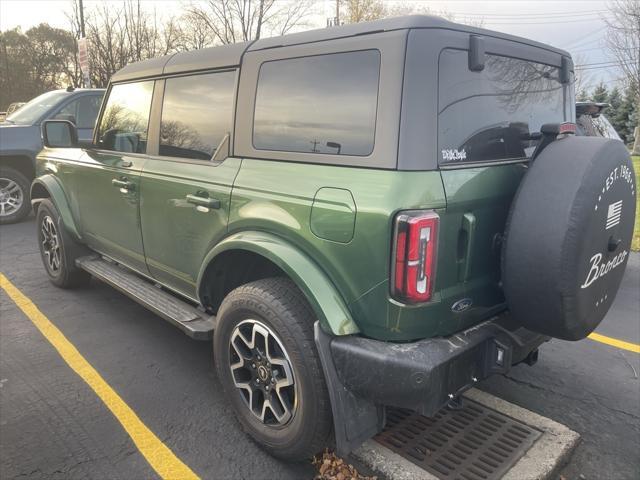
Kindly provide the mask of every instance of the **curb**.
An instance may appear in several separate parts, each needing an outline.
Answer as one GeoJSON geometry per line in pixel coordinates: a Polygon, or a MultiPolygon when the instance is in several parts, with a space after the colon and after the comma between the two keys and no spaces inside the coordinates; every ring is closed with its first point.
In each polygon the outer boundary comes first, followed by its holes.
{"type": "MultiPolygon", "coordinates": [[[[542,480],[551,478],[560,467],[565,464],[568,458],[579,442],[580,434],[559,423],[489,394],[475,389],[466,392],[464,396],[483,405],[538,429],[543,433],[533,445],[502,478],[506,480],[542,480]]],[[[371,438],[351,454],[356,459],[383,479],[392,480],[438,480],[438,478],[373,440],[371,438]]]]}

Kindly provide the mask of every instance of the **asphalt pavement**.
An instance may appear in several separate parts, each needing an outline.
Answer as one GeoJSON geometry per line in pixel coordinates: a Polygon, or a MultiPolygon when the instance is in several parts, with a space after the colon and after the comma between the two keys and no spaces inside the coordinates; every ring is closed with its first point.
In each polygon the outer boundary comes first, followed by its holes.
{"type": "MultiPolygon", "coordinates": [[[[200,477],[220,479],[311,479],[316,471],[310,464],[285,464],[266,454],[243,433],[223,396],[212,365],[211,344],[191,340],[169,324],[106,285],[94,280],[88,287],[75,290],[58,290],[47,280],[38,252],[33,218],[20,224],[0,226],[0,271],[46,315],[162,442],[200,477]]],[[[6,294],[0,290],[0,478],[51,478],[140,479],[158,477],[113,415],[6,294]]],[[[561,474],[567,479],[640,479],[640,354],[586,339],[580,342],[551,341],[543,346],[537,366],[516,366],[508,376],[494,377],[480,384],[481,389],[564,424],[582,435],[582,441],[561,474]]],[[[597,330],[603,335],[640,344],[640,254],[632,254],[622,288],[608,316],[597,330]]]]}

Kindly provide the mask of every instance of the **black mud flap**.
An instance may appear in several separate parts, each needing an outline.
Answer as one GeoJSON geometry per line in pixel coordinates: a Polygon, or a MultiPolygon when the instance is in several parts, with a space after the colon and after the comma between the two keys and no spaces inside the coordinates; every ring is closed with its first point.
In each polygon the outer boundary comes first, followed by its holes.
{"type": "Polygon", "coordinates": [[[373,402],[357,397],[346,388],[339,379],[333,362],[330,345],[332,337],[322,330],[318,321],[314,325],[314,337],[317,349],[320,356],[325,378],[329,392],[333,415],[337,455],[344,456],[381,431],[384,425],[384,407],[376,406],[373,402]]]}

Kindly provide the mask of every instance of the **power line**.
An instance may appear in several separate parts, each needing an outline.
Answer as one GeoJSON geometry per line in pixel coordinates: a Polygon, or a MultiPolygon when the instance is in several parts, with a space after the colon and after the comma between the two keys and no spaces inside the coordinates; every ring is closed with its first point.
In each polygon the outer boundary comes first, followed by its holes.
{"type": "Polygon", "coordinates": [[[608,61],[596,62],[592,63],[588,63],[576,65],[576,67],[594,66],[598,65],[615,64],[619,63],[619,62],[614,60],[610,60],[608,61]]]}
{"type": "Polygon", "coordinates": [[[487,21],[487,24],[494,25],[537,25],[560,24],[572,23],[591,22],[600,21],[603,17],[594,18],[577,19],[573,20],[568,20],[550,21],[546,20],[527,22],[512,22],[490,21],[492,20],[487,21]]]}
{"type": "Polygon", "coordinates": [[[568,48],[576,48],[580,47],[580,48],[591,45],[595,43],[601,42],[603,39],[603,37],[598,37],[592,39],[588,41],[582,41],[568,48]]]}
{"type": "Polygon", "coordinates": [[[628,64],[614,63],[616,64],[607,65],[593,66],[578,68],[580,67],[575,67],[575,71],[596,70],[601,69],[605,69],[603,68],[609,69],[614,67],[618,68],[631,67],[631,66],[632,65],[628,64]]]}
{"type": "MultiPolygon", "coordinates": [[[[577,50],[572,50],[571,53],[581,53],[589,51],[597,50],[601,50],[605,48],[606,47],[600,46],[596,47],[594,47],[585,49],[577,50]]],[[[598,40],[600,40],[599,38],[598,40]]]]}
{"type": "Polygon", "coordinates": [[[577,46],[581,46],[586,45],[592,43],[597,40],[597,41],[601,40],[599,38],[590,40],[586,42],[583,41],[588,39],[592,36],[602,31],[608,27],[606,25],[596,30],[589,32],[585,35],[578,38],[568,43],[565,49],[572,48],[576,48],[577,46]]]}
{"type": "MultiPolygon", "coordinates": [[[[470,17],[488,18],[507,19],[513,18],[516,19],[524,19],[547,18],[551,15],[548,13],[533,13],[511,14],[476,13],[456,12],[451,12],[452,14],[470,17]]],[[[578,12],[574,11],[560,12],[553,12],[553,17],[575,17],[599,15],[599,14],[608,13],[608,10],[592,10],[590,11],[578,12]]]]}

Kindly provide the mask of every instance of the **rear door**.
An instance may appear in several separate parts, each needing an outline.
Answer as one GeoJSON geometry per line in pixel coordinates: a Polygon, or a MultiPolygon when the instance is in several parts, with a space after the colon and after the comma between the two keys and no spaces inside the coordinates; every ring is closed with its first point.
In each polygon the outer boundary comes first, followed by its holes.
{"type": "Polygon", "coordinates": [[[500,264],[501,249],[506,222],[513,197],[526,170],[528,160],[537,144],[529,136],[546,123],[559,123],[567,120],[568,86],[559,82],[559,69],[554,66],[498,55],[486,55],[483,71],[471,71],[468,66],[468,53],[464,50],[445,49],[439,54],[438,145],[439,163],[447,200],[447,208],[442,221],[453,227],[456,244],[455,261],[456,283],[464,288],[465,310],[457,313],[458,328],[465,328],[505,308],[501,285],[500,264]]]}
{"type": "Polygon", "coordinates": [[[75,173],[75,181],[83,233],[90,247],[141,272],[146,272],[142,243],[139,212],[140,173],[146,157],[148,127],[154,80],[112,85],[110,90],[100,122],[96,145],[87,150],[75,173]]]}
{"type": "Polygon", "coordinates": [[[225,234],[228,220],[231,189],[240,166],[240,159],[214,155],[219,147],[224,150],[231,132],[236,74],[235,70],[213,72],[170,77],[159,81],[154,104],[154,119],[159,119],[159,141],[153,147],[154,155],[150,156],[144,167],[141,182],[141,199],[140,210],[146,263],[152,276],[164,284],[190,297],[195,298],[197,276],[206,254],[225,234]]]}

